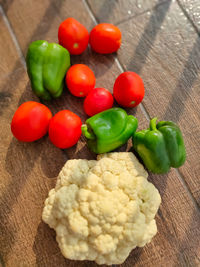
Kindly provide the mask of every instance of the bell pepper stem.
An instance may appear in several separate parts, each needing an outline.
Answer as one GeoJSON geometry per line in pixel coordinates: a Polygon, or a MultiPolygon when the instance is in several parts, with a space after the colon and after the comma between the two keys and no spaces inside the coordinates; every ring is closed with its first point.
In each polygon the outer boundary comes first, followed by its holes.
{"type": "Polygon", "coordinates": [[[88,126],[87,124],[83,124],[81,127],[82,133],[85,137],[89,139],[94,140],[96,139],[96,137],[93,132],[88,126]]]}
{"type": "Polygon", "coordinates": [[[152,131],[157,130],[156,123],[157,118],[156,117],[152,119],[151,118],[150,125],[150,130],[154,130],[152,131]]]}

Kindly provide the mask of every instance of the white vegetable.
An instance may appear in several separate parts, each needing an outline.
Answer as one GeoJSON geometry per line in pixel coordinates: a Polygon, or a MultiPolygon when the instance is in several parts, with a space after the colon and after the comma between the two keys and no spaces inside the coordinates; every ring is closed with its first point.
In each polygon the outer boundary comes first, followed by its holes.
{"type": "Polygon", "coordinates": [[[55,229],[57,235],[56,239],[58,243],[63,255],[67,258],[75,260],[92,260],[99,264],[121,264],[128,256],[132,249],[137,246],[142,247],[151,240],[157,231],[156,223],[154,218],[160,204],[161,200],[158,190],[151,183],[147,181],[147,173],[132,153],[123,152],[119,153],[115,152],[97,156],[97,161],[80,160],[68,160],[59,175],[55,189],[50,190],[48,197],[45,202],[42,218],[50,227],[55,229]]]}

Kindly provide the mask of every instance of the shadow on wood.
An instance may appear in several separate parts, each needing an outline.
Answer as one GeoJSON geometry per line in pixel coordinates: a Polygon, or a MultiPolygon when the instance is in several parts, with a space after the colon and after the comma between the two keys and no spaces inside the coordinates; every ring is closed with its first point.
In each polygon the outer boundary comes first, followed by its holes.
{"type": "MultiPolygon", "coordinates": [[[[115,60],[112,54],[104,55],[94,52],[89,46],[82,54],[77,56],[73,55],[71,55],[71,59],[72,65],[77,64],[86,64],[92,69],[94,73],[96,78],[98,78],[104,75],[112,66],[115,62],[115,60]]],[[[114,85],[114,81],[113,79],[113,83],[114,85]]]]}
{"type": "MultiPolygon", "coordinates": [[[[62,257],[58,245],[56,241],[56,234],[54,230],[49,227],[48,226],[48,225],[43,222],[40,222],[38,226],[33,246],[33,250],[35,254],[36,262],[37,266],[41,266],[45,263],[46,264],[50,264],[54,257],[62,257]]],[[[65,261],[63,258],[63,262],[65,261]]],[[[67,266],[67,261],[66,264],[67,266]]]]}
{"type": "MultiPolygon", "coordinates": [[[[44,15],[40,21],[39,20],[38,25],[27,43],[25,46],[27,51],[28,46],[31,42],[36,40],[39,32],[41,33],[41,28],[44,35],[49,30],[53,22],[53,19],[54,17],[50,15],[55,14],[56,16],[54,5],[55,4],[54,1],[50,1],[50,3],[44,15]],[[53,18],[45,24],[45,26],[41,27],[41,25],[44,25],[43,22],[44,21],[49,17],[53,18]]],[[[12,71],[11,72],[11,73],[23,67],[23,65],[21,59],[20,59],[16,61],[12,71]]],[[[10,4],[12,4],[12,0],[10,0],[7,4],[6,0],[1,3],[6,3],[6,7],[4,11],[6,12],[9,7],[10,4]]],[[[58,1],[58,3],[56,6],[56,11],[59,12],[59,10],[62,6],[62,1],[58,1]]],[[[21,78],[21,76],[18,76],[17,79],[15,77],[15,86],[17,87],[18,84],[21,78]]],[[[7,87],[8,85],[6,80],[6,83],[1,86],[3,88],[7,87]]],[[[9,93],[12,95],[12,92],[9,93]]],[[[24,51],[23,51],[24,53],[26,52],[24,51]]]]}
{"type": "Polygon", "coordinates": [[[12,245],[14,245],[15,241],[15,234],[17,233],[17,229],[9,223],[9,215],[12,210],[13,206],[17,203],[17,198],[20,193],[23,189],[23,187],[27,181],[30,174],[34,166],[35,162],[39,156],[41,152],[40,148],[42,140],[32,143],[22,143],[13,138],[8,148],[5,163],[5,168],[10,176],[10,182],[7,186],[7,191],[2,192],[0,202],[0,222],[1,226],[0,228],[2,232],[0,236],[0,243],[4,244],[5,250],[3,253],[4,260],[9,253],[12,245]]]}
{"type": "MultiPolygon", "coordinates": [[[[162,118],[166,118],[170,116],[169,115],[171,112],[171,116],[175,122],[178,122],[184,110],[185,103],[187,100],[187,98],[191,97],[190,91],[192,88],[194,83],[198,76],[200,69],[200,55],[199,51],[200,43],[200,38],[198,37],[194,43],[193,47],[191,51],[188,59],[180,76],[180,78],[178,82],[176,87],[175,87],[167,108],[162,118]],[[175,114],[175,116],[172,115],[175,114]]],[[[200,88],[199,90],[199,97],[200,95],[200,88]]],[[[196,101],[198,101],[197,98],[196,101]]]]}
{"type": "MultiPolygon", "coordinates": [[[[63,255],[62,255],[57,242],[56,241],[56,234],[54,230],[49,228],[49,226],[43,222],[41,222],[38,226],[38,227],[33,246],[33,250],[35,254],[36,259],[36,263],[38,267],[42,267],[46,266],[51,267],[59,266],[60,267],[64,266],[75,267],[79,266],[80,267],[95,267],[100,266],[95,263],[96,262],[84,261],[74,261],[66,259],[63,255]]],[[[101,265],[102,267],[106,265],[101,265]]]]}
{"type": "MultiPolygon", "coordinates": [[[[107,0],[103,1],[102,0],[102,4],[99,11],[98,12],[97,16],[95,17],[98,23],[100,23],[99,19],[97,18],[106,18],[107,21],[110,16],[111,16],[114,11],[115,7],[119,2],[119,0],[112,0],[106,1],[107,0]]],[[[92,8],[89,2],[86,0],[87,3],[91,10],[92,10],[92,8]]]]}
{"type": "Polygon", "coordinates": [[[1,4],[4,8],[4,11],[7,12],[7,9],[8,11],[10,5],[12,5],[13,0],[1,0],[0,2],[0,6],[1,4]]]}
{"type": "Polygon", "coordinates": [[[155,6],[153,9],[152,14],[146,26],[138,44],[135,50],[134,54],[130,63],[127,69],[129,70],[133,69],[136,73],[140,73],[141,70],[146,61],[148,54],[153,46],[154,42],[162,24],[163,23],[169,9],[171,2],[171,0],[169,0],[160,7],[161,6],[155,6]],[[136,64],[133,63],[136,62],[136,64]]]}
{"type": "Polygon", "coordinates": [[[61,170],[64,165],[68,159],[67,155],[64,151],[60,149],[55,147],[50,141],[48,137],[45,138],[48,140],[44,140],[45,142],[44,146],[45,146],[43,150],[40,158],[41,158],[40,164],[42,172],[44,173],[45,177],[52,178],[57,178],[57,177],[61,170]]]}

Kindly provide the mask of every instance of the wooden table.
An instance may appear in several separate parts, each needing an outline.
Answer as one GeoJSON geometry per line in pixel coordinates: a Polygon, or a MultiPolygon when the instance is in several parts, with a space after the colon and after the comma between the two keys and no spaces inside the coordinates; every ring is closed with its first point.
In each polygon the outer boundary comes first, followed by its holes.
{"type": "MultiPolygon", "coordinates": [[[[199,107],[200,101],[200,5],[199,0],[179,0],[175,1],[163,0],[82,0],[5,0],[1,0],[0,13],[0,114],[1,118],[0,131],[0,171],[0,261],[2,266],[11,267],[38,266],[42,267],[83,266],[97,266],[89,262],[75,262],[64,259],[59,250],[55,238],[55,232],[41,221],[41,214],[44,201],[50,188],[54,187],[58,173],[67,159],[80,158],[93,158],[82,138],[73,148],[62,151],[53,146],[46,137],[34,143],[28,144],[21,143],[14,139],[10,131],[10,122],[15,111],[20,104],[29,100],[38,100],[32,93],[25,65],[25,57],[28,45],[31,41],[42,39],[52,42],[57,42],[57,32],[60,22],[70,16],[75,18],[86,26],[89,31],[98,22],[109,22],[117,24],[123,33],[122,46],[117,54],[105,56],[95,54],[89,49],[80,56],[72,56],[72,63],[84,63],[90,66],[95,73],[97,80],[96,87],[105,87],[112,91],[113,84],[117,76],[126,69],[139,73],[144,80],[146,92],[143,102],[137,108],[128,110],[129,114],[134,114],[139,120],[139,129],[147,127],[150,118],[156,116],[161,120],[173,120],[181,127],[184,136],[187,152],[187,162],[178,170],[173,169],[166,175],[149,175],[149,179],[159,190],[162,197],[162,204],[157,215],[158,233],[151,243],[142,249],[135,249],[122,266],[163,266],[200,266],[200,213],[199,209],[200,199],[200,111],[199,107]]],[[[82,108],[83,101],[72,96],[65,90],[62,98],[54,101],[48,105],[54,113],[62,109],[70,109],[79,115],[84,122],[86,118],[82,108]]],[[[124,147],[120,150],[130,149],[130,142],[128,147],[124,147]]]]}

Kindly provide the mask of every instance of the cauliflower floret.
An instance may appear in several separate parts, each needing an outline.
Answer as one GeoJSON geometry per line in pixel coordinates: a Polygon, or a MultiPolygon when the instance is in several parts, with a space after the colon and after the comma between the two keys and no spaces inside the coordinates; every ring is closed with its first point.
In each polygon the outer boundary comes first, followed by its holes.
{"type": "Polygon", "coordinates": [[[150,241],[157,231],[156,223],[154,218],[159,207],[161,200],[158,190],[147,179],[147,173],[134,155],[130,152],[100,154],[97,158],[97,161],[77,160],[71,160],[67,161],[59,175],[55,189],[50,191],[43,210],[42,218],[50,227],[55,229],[57,235],[56,239],[63,254],[67,258],[75,260],[93,260],[100,264],[121,264],[128,256],[132,249],[138,246],[141,247],[150,241]]]}

